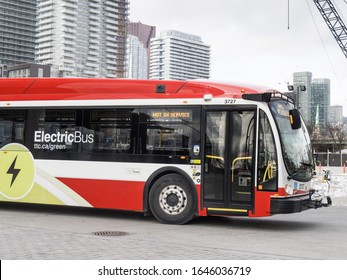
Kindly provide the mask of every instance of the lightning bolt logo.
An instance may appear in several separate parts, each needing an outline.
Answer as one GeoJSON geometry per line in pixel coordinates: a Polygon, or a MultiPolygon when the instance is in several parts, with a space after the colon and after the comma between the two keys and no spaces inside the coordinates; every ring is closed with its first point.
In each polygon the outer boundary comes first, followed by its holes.
{"type": "Polygon", "coordinates": [[[12,185],[16,179],[16,178],[21,170],[22,169],[19,169],[15,168],[16,162],[18,155],[17,155],[13,161],[6,174],[12,175],[12,177],[10,187],[12,187],[12,185]]]}
{"type": "Polygon", "coordinates": [[[10,143],[0,148],[0,200],[23,201],[28,201],[32,198],[27,199],[26,195],[27,196],[31,191],[34,186],[35,182],[35,170],[34,159],[32,155],[28,149],[24,145],[17,143],[10,143]]]}

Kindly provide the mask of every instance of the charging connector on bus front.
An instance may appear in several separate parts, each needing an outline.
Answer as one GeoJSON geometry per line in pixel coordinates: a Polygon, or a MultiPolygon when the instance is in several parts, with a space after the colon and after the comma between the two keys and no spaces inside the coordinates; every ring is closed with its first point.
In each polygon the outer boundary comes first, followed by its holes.
{"type": "Polygon", "coordinates": [[[331,206],[332,204],[332,200],[330,196],[329,195],[330,192],[331,176],[330,170],[323,170],[323,175],[320,183],[315,185],[315,188],[311,190],[310,195],[311,200],[320,202],[321,206],[326,207],[331,206]]]}

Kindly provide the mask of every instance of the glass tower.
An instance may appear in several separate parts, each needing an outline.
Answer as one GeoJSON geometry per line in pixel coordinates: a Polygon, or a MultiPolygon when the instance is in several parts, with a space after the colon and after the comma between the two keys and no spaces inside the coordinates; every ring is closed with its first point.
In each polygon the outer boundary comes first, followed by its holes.
{"type": "Polygon", "coordinates": [[[296,95],[297,105],[303,118],[307,123],[311,123],[312,118],[311,111],[311,93],[312,73],[310,72],[295,72],[293,75],[293,82],[295,94],[296,95]],[[306,90],[305,91],[301,90],[301,86],[305,86],[306,90]]]}
{"type": "Polygon", "coordinates": [[[311,104],[311,123],[319,127],[325,127],[328,122],[329,117],[330,99],[330,79],[313,79],[311,86],[312,101],[311,104]]]}

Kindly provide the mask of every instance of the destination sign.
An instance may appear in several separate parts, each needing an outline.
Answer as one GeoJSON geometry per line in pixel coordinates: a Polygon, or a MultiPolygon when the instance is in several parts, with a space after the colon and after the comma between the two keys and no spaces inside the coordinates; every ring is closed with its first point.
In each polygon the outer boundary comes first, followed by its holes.
{"type": "Polygon", "coordinates": [[[150,109],[149,114],[152,120],[163,121],[177,121],[181,120],[190,121],[192,120],[192,114],[191,110],[174,110],[172,111],[164,109],[162,110],[151,110],[150,109]]]}

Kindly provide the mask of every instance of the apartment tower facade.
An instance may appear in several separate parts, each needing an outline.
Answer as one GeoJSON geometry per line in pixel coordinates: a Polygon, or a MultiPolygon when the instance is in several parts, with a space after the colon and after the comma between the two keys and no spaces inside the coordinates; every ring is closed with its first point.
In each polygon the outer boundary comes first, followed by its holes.
{"type": "Polygon", "coordinates": [[[189,34],[174,30],[169,30],[161,32],[160,37],[151,40],[150,63],[150,79],[170,79],[181,80],[202,79],[206,79],[210,78],[210,46],[203,42],[200,36],[189,34]]]}
{"type": "Polygon", "coordinates": [[[127,77],[131,78],[140,79],[149,79],[150,52],[150,40],[156,36],[156,27],[144,24],[140,22],[129,22],[128,49],[128,73],[127,77]]]}
{"type": "Polygon", "coordinates": [[[56,77],[90,77],[121,78],[125,77],[126,67],[126,47],[127,29],[129,10],[129,0],[62,0],[58,1],[50,0],[38,0],[37,32],[36,51],[36,62],[40,64],[48,64],[52,65],[51,72],[51,76],[56,77]]]}
{"type": "Polygon", "coordinates": [[[0,1],[0,67],[5,71],[8,66],[25,63],[34,63],[35,53],[36,7],[36,0],[8,0],[6,1],[0,1]]]}

